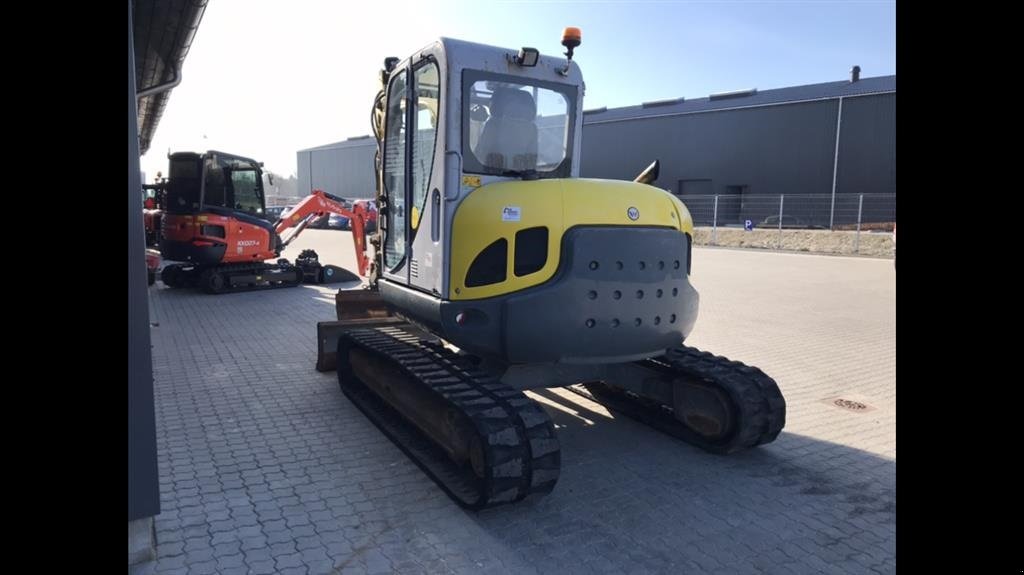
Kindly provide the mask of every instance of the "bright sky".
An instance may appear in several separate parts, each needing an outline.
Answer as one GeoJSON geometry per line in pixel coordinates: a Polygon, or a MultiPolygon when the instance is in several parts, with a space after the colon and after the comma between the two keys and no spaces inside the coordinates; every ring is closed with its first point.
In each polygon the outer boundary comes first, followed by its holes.
{"type": "Polygon", "coordinates": [[[766,89],[847,79],[851,65],[861,65],[863,77],[896,74],[895,1],[742,1],[609,1],[489,0],[441,1],[211,0],[185,62],[182,84],[173,90],[142,168],[150,182],[158,171],[167,172],[167,152],[215,149],[265,161],[265,169],[287,176],[296,173],[296,150],[370,133],[369,117],[378,71],[387,55],[404,58],[441,35],[509,48],[533,46],[545,54],[561,55],[560,36],[565,25],[582,28],[583,42],[574,55],[586,82],[585,108],[614,107],[682,96],[693,99],[713,93],[751,88],[766,89]]]}

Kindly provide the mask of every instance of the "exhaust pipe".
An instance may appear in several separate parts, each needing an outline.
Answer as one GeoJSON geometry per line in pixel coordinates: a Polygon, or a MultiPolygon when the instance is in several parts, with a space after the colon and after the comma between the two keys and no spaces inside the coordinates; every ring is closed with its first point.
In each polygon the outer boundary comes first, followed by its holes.
{"type": "Polygon", "coordinates": [[[651,184],[658,180],[660,169],[660,160],[656,160],[650,165],[633,180],[634,182],[646,184],[651,184]]]}

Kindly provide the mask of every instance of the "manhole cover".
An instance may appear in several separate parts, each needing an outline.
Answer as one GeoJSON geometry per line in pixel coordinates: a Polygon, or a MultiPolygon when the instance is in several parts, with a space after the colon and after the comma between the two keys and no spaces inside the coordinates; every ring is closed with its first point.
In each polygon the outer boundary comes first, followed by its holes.
{"type": "Polygon", "coordinates": [[[850,399],[839,398],[830,399],[825,401],[834,406],[848,411],[857,412],[866,412],[872,410],[873,407],[863,402],[850,399]]]}

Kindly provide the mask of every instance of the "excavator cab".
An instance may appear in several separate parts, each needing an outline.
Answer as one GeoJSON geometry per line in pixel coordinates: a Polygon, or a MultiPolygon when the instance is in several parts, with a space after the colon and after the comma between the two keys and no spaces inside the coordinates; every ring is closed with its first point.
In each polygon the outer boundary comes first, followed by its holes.
{"type": "Polygon", "coordinates": [[[170,183],[168,197],[171,206],[175,213],[197,213],[202,208],[237,210],[257,217],[265,212],[265,202],[262,178],[262,164],[253,160],[220,152],[210,151],[204,154],[180,152],[170,156],[170,183]]]}

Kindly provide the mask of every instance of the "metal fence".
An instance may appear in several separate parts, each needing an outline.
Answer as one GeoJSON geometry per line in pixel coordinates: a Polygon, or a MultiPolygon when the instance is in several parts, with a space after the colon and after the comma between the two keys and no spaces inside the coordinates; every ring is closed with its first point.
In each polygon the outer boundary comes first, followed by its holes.
{"type": "MultiPolygon", "coordinates": [[[[785,248],[782,230],[829,230],[856,233],[851,242],[836,251],[861,254],[861,232],[892,232],[896,219],[896,196],[892,194],[860,194],[814,195],[786,194],[781,195],[721,194],[717,195],[685,195],[679,196],[688,209],[696,227],[711,228],[708,245],[719,245],[719,229],[775,230],[779,232],[774,245],[765,247],[785,248]]],[[[266,197],[267,207],[295,205],[304,197],[270,196],[266,197]]]]}
{"type": "Polygon", "coordinates": [[[690,212],[696,227],[711,227],[710,245],[717,245],[719,228],[735,228],[751,230],[778,230],[779,238],[776,248],[783,247],[781,230],[824,230],[856,232],[853,244],[854,252],[859,252],[860,233],[871,231],[892,231],[896,221],[896,195],[890,194],[785,195],[730,195],[684,195],[680,197],[690,212]]]}
{"type": "Polygon", "coordinates": [[[266,198],[266,203],[267,207],[279,207],[290,206],[295,204],[302,200],[304,196],[297,196],[293,197],[289,196],[280,196],[268,195],[266,198]]]}

